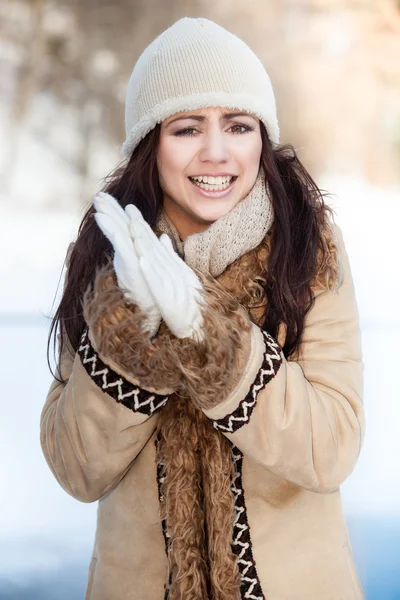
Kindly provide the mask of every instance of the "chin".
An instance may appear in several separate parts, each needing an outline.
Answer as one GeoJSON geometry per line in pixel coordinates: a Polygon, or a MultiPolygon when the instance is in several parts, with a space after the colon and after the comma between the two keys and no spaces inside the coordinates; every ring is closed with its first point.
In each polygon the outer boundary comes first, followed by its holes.
{"type": "Polygon", "coordinates": [[[194,216],[201,222],[211,224],[227,214],[234,208],[235,204],[231,206],[206,206],[201,208],[199,207],[193,211],[194,216]]]}
{"type": "Polygon", "coordinates": [[[210,225],[219,219],[227,214],[228,211],[214,211],[206,210],[204,211],[195,213],[195,216],[199,223],[204,224],[210,225]]]}

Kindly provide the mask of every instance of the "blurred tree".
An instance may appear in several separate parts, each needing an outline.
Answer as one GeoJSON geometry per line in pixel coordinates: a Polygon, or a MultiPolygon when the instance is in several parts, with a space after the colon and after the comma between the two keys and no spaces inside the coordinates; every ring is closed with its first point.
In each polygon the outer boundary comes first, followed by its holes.
{"type": "MultiPolygon", "coordinates": [[[[28,11],[31,21],[30,30],[28,36],[30,43],[23,45],[23,58],[19,63],[19,67],[15,71],[15,92],[10,112],[10,120],[8,121],[7,150],[2,166],[2,180],[6,192],[10,182],[14,173],[15,161],[20,141],[20,128],[14,126],[20,124],[24,119],[27,110],[38,88],[37,80],[38,74],[38,68],[42,59],[44,47],[43,20],[45,0],[32,0],[28,5],[28,11]]],[[[14,28],[11,26],[10,37],[14,42],[14,28]]]]}
{"type": "Polygon", "coordinates": [[[8,143],[2,162],[3,183],[10,179],[19,149],[21,123],[58,159],[78,182],[79,196],[84,202],[98,185],[100,180],[121,158],[119,150],[124,137],[124,110],[125,90],[130,73],[141,51],[162,31],[182,16],[204,16],[214,20],[243,38],[261,58],[270,74],[276,92],[282,140],[293,142],[307,166],[316,177],[326,170],[359,175],[380,184],[399,183],[400,62],[400,12],[397,0],[290,0],[249,0],[245,3],[234,0],[168,0],[84,0],[0,0],[1,53],[0,106],[3,115],[8,111],[11,118],[3,117],[8,143]]]}

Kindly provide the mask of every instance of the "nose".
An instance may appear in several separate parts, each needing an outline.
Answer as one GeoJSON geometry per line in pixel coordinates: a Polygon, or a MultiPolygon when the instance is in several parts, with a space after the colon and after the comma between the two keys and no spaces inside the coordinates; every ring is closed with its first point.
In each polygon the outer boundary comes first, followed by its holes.
{"type": "Polygon", "coordinates": [[[211,162],[217,164],[223,163],[229,161],[229,154],[227,145],[227,141],[222,131],[221,131],[219,127],[210,129],[204,137],[202,138],[203,142],[199,155],[199,160],[202,162],[211,162]]]}

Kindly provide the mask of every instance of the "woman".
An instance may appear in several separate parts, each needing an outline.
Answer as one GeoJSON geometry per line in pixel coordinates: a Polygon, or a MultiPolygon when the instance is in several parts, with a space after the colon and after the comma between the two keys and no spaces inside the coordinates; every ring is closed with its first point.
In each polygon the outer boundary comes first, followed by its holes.
{"type": "Polygon", "coordinates": [[[127,160],[95,198],[82,223],[76,243],[69,250],[66,288],[52,326],[61,325],[58,373],[51,386],[41,419],[41,442],[46,459],[57,480],[69,494],[86,503],[99,500],[97,527],[86,600],[203,600],[264,599],[273,600],[362,599],[341,504],[340,485],[354,469],[363,439],[362,362],[358,313],[351,272],[342,234],[314,181],[301,164],[291,146],[279,147],[279,132],[271,83],[260,61],[242,41],[208,19],[183,18],[160,35],[141,55],[132,73],[127,92],[125,156],[127,160]]]}

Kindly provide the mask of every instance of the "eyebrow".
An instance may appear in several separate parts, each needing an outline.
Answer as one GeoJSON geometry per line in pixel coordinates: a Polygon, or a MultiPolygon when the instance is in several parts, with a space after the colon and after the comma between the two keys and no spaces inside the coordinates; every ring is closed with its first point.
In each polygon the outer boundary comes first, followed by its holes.
{"type": "MultiPolygon", "coordinates": [[[[179,120],[195,120],[201,122],[205,121],[206,117],[202,115],[195,115],[185,116],[176,117],[176,118],[170,121],[167,125],[167,127],[173,123],[179,120]]],[[[233,118],[242,116],[249,117],[254,119],[257,118],[248,113],[244,112],[230,112],[226,113],[223,113],[222,117],[225,121],[233,118]]]]}

